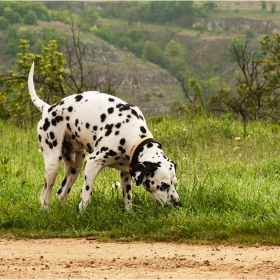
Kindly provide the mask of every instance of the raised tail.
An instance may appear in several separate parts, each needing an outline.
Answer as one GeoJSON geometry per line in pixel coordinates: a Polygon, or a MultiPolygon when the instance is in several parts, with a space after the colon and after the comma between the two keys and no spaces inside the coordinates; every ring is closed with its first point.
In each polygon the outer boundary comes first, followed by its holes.
{"type": "Polygon", "coordinates": [[[34,69],[34,62],[33,62],[29,73],[28,80],[28,87],[31,97],[32,100],[36,107],[42,112],[43,112],[44,108],[49,108],[50,106],[42,100],[40,99],[36,93],[33,81],[34,69]]]}

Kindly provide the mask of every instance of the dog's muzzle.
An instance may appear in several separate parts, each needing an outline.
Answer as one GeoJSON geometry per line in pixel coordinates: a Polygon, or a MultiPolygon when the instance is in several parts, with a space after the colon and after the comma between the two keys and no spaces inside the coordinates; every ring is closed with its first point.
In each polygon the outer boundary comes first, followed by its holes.
{"type": "Polygon", "coordinates": [[[179,198],[173,198],[172,197],[171,202],[174,206],[182,206],[182,204],[179,198]]]}

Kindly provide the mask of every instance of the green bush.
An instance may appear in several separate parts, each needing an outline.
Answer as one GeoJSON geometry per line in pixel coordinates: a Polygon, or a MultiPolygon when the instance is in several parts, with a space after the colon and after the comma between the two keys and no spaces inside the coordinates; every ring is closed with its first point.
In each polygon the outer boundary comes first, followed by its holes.
{"type": "Polygon", "coordinates": [[[150,62],[160,65],[162,65],[165,60],[163,56],[162,50],[154,43],[150,41],[147,41],[144,46],[142,56],[143,59],[150,62]]]}
{"type": "Polygon", "coordinates": [[[9,22],[5,18],[1,17],[0,20],[0,30],[7,30],[8,26],[9,26],[9,22]]]}
{"type": "Polygon", "coordinates": [[[19,13],[13,11],[11,8],[7,7],[4,10],[3,16],[10,24],[19,23],[21,22],[21,19],[19,13]]]}
{"type": "Polygon", "coordinates": [[[24,24],[30,25],[34,25],[37,24],[37,16],[35,11],[31,10],[24,16],[24,21],[23,19],[24,24]]]}

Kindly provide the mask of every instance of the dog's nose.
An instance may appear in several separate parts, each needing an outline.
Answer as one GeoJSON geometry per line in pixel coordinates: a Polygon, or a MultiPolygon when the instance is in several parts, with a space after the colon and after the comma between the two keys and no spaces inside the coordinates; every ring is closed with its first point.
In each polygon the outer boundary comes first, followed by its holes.
{"type": "Polygon", "coordinates": [[[172,204],[175,206],[182,206],[182,204],[179,198],[173,198],[172,200],[172,204]]]}

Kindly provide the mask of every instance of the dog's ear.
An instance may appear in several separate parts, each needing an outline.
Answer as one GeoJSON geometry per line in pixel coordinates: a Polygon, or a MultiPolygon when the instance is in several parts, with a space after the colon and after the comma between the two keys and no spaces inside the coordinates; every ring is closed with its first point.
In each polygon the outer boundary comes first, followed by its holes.
{"type": "Polygon", "coordinates": [[[153,173],[160,165],[159,163],[147,162],[142,163],[144,164],[140,163],[138,164],[134,167],[136,172],[139,171],[141,171],[141,173],[135,178],[136,182],[137,187],[138,186],[142,184],[144,177],[147,173],[153,173]]]}
{"type": "Polygon", "coordinates": [[[133,172],[138,172],[143,170],[145,167],[145,165],[141,163],[139,163],[135,165],[133,169],[135,171],[133,172]]]}

